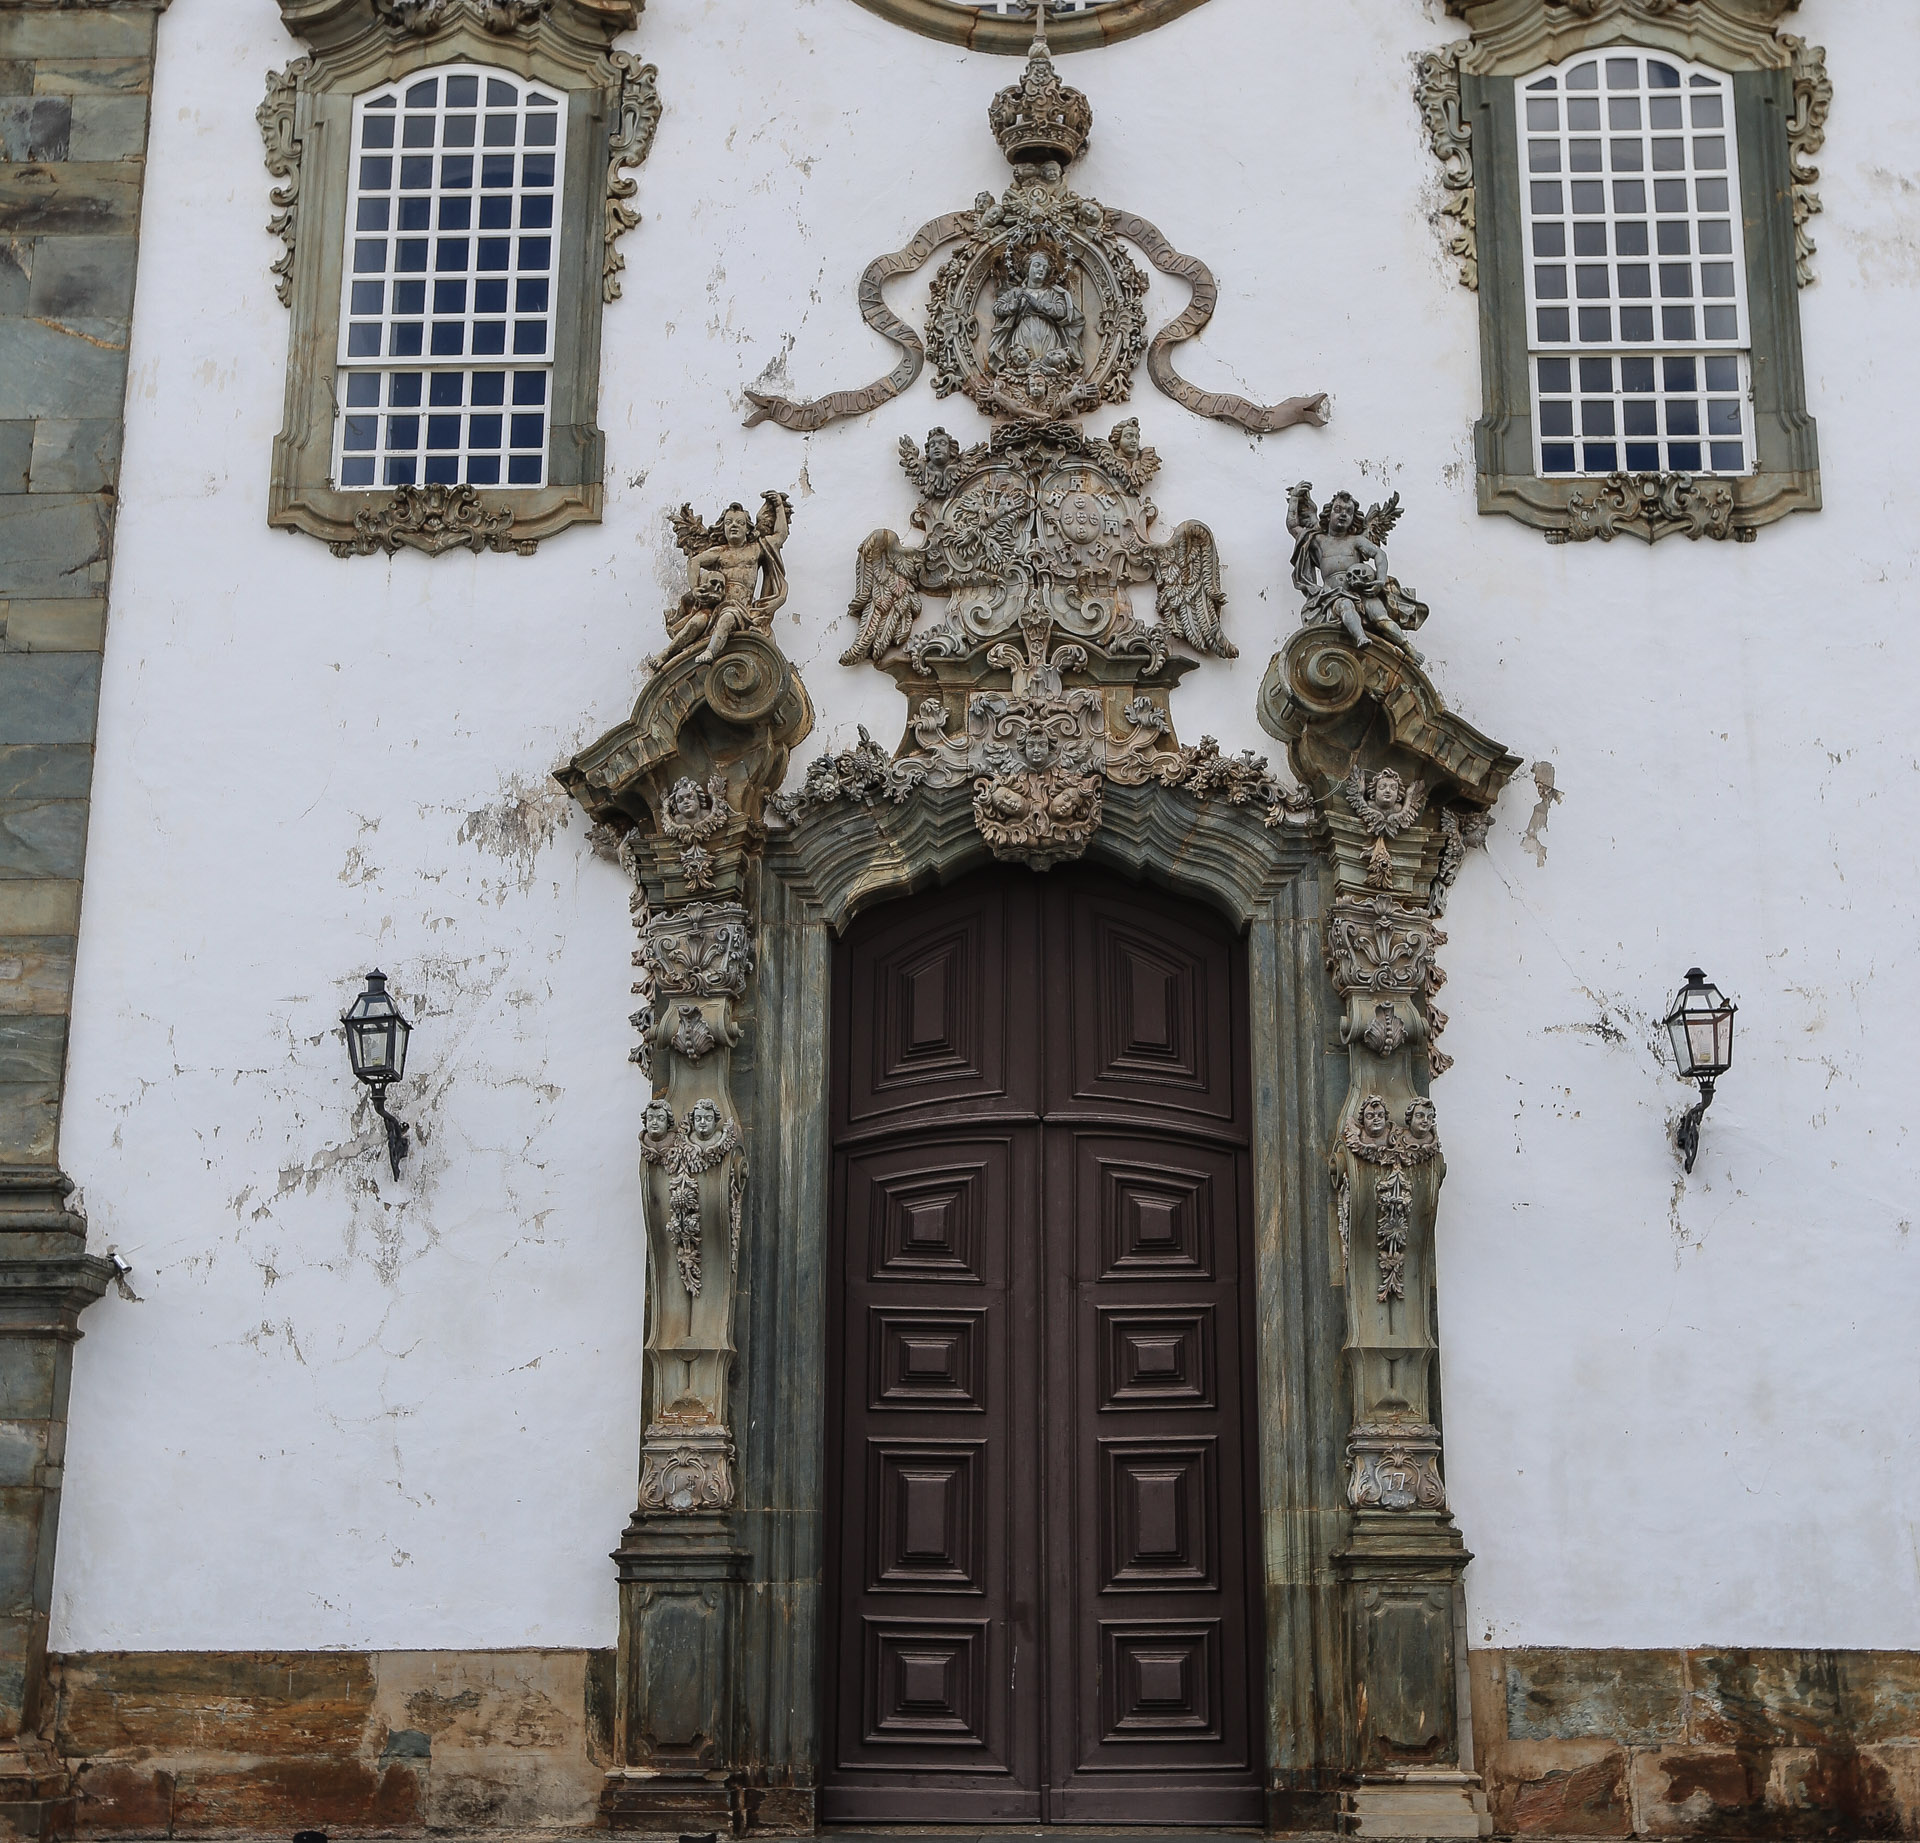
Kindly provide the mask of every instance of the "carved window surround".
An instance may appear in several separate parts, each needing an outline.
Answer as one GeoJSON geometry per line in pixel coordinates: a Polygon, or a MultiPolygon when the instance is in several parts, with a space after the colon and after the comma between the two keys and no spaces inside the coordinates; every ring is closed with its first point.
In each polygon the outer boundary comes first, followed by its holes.
{"type": "Polygon", "coordinates": [[[1820,210],[1815,166],[1832,94],[1821,49],[1779,28],[1799,0],[1448,0],[1448,11],[1467,22],[1471,36],[1417,59],[1416,94],[1444,186],[1443,228],[1463,285],[1479,293],[1484,411],[1475,431],[1480,511],[1512,516],[1560,543],[1632,533],[1651,542],[1668,535],[1751,541],[1762,525],[1821,504],[1816,426],[1806,407],[1797,289],[1814,280],[1807,221],[1820,210]],[[1535,473],[1515,80],[1585,51],[1627,44],[1709,65],[1732,74],[1753,357],[1751,412],[1758,459],[1753,474],[1735,478],[1661,474],[1545,478],[1535,473]]]}
{"type": "Polygon", "coordinates": [[[279,297],[291,310],[285,417],[273,454],[268,523],[324,539],[338,557],[413,549],[434,556],[452,548],[530,554],[539,541],[578,521],[598,522],[603,506],[604,437],[597,423],[602,309],[620,295],[618,237],[638,221],[629,172],[646,158],[660,111],[653,68],[611,42],[636,24],[643,0],[280,0],[283,23],[313,49],[270,77],[258,116],[274,185],[269,229],[286,247],[273,266],[279,297]],[[563,204],[558,253],[547,485],[534,489],[485,489],[459,485],[342,490],[332,482],[335,392],[354,97],[425,69],[463,60],[553,87],[566,95],[563,204]]]}
{"type": "MultiPolygon", "coordinates": [[[[992,53],[1024,56],[1033,38],[1030,19],[995,14],[987,9],[945,0],[856,0],[868,10],[929,37],[992,53]]],[[[1057,53],[1088,49],[1130,38],[1194,10],[1204,0],[1114,0],[1087,12],[1050,17],[1048,31],[1052,47],[1057,53]]]]}

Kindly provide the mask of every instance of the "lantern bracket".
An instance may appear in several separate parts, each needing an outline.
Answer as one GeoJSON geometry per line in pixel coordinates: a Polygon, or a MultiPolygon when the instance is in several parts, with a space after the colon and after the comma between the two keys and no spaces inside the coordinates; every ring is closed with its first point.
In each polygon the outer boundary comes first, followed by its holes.
{"type": "Polygon", "coordinates": [[[1683,1157],[1683,1170],[1690,1175],[1693,1170],[1699,1147],[1699,1131],[1705,1113],[1712,1104],[1715,1090],[1714,1079],[1702,1076],[1699,1080],[1700,1098],[1683,1116],[1676,1130],[1676,1144],[1683,1157]]]}

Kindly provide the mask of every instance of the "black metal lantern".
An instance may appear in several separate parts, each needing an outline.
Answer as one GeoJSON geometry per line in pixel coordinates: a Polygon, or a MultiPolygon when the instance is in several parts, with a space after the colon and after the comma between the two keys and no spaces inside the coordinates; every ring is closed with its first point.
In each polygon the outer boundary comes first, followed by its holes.
{"type": "Polygon", "coordinates": [[[385,1124],[390,1164],[397,1181],[400,1162],[408,1153],[409,1126],[389,1113],[384,1096],[389,1085],[403,1076],[411,1027],[387,991],[385,974],[377,969],[368,973],[365,988],[342,1018],[354,1075],[369,1088],[376,1113],[385,1124]]]}
{"type": "Polygon", "coordinates": [[[1672,1042],[1678,1075],[1699,1085],[1700,1100],[1684,1115],[1675,1138],[1689,1174],[1697,1156],[1700,1124],[1713,1099],[1716,1080],[1731,1067],[1734,1017],[1737,1009],[1696,967],[1690,969],[1665,1021],[1672,1042]]]}

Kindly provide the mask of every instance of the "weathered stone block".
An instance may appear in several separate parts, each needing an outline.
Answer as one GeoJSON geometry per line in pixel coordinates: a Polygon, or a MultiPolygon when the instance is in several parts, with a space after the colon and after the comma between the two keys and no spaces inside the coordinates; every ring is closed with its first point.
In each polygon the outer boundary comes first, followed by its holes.
{"type": "Polygon", "coordinates": [[[0,1082],[27,1082],[58,1081],[63,1067],[68,1022],[62,1017],[17,1016],[0,1019],[0,1082]]]}
{"type": "Polygon", "coordinates": [[[1504,1651],[1504,1701],[1508,1734],[1515,1740],[1606,1738],[1623,1745],[1657,1745],[1686,1737],[1685,1660],[1679,1651],[1528,1649],[1504,1651]]]}
{"type": "MultiPolygon", "coordinates": [[[[0,745],[0,799],[32,799],[87,798],[91,784],[92,750],[86,745],[13,745],[0,745]]],[[[40,610],[74,606],[104,617],[105,604],[96,600],[70,603],[18,602],[6,605],[4,618],[9,624],[18,613],[36,616],[40,610]]]]}
{"type": "Polygon", "coordinates": [[[147,135],[148,98],[143,94],[122,92],[83,95],[73,98],[69,157],[75,161],[94,162],[137,159],[143,157],[147,135]]]}
{"type": "Polygon", "coordinates": [[[216,1771],[197,1768],[179,1771],[172,1798],[172,1820],[177,1832],[208,1831],[282,1832],[293,1826],[326,1830],[338,1827],[379,1831],[421,1823],[425,1776],[418,1762],[395,1762],[383,1767],[350,1758],[269,1759],[239,1770],[216,1771]]]}
{"type": "Polygon", "coordinates": [[[35,425],[32,420],[11,420],[0,423],[0,494],[26,493],[29,485],[35,425]]]}
{"type": "Polygon", "coordinates": [[[0,1014],[65,1014],[69,1008],[72,987],[75,943],[72,937],[0,937],[0,1014]]]}
{"type": "Polygon", "coordinates": [[[1842,1715],[1839,1676],[1834,1652],[1736,1649],[1691,1651],[1688,1655],[1688,1735],[1693,1741],[1711,1746],[1772,1747],[1817,1747],[1849,1744],[1842,1715]]]}
{"type": "MultiPolygon", "coordinates": [[[[82,421],[42,420],[36,423],[30,465],[31,488],[38,493],[95,494],[112,489],[117,479],[121,444],[121,424],[119,419],[82,421]]],[[[17,642],[10,627],[9,644],[17,642]]]]}
{"type": "Polygon", "coordinates": [[[0,1084],[0,1159],[42,1163],[53,1158],[57,1141],[59,1089],[42,1084],[0,1084]]]}
{"type": "Polygon", "coordinates": [[[29,299],[32,261],[35,245],[32,239],[0,239],[0,315],[16,315],[26,312],[29,299]]]}
{"type": "Polygon", "coordinates": [[[67,323],[105,321],[124,328],[131,317],[138,241],[131,235],[72,236],[55,238],[36,248],[29,308],[30,314],[67,323]]]}
{"type": "Polygon", "coordinates": [[[27,803],[0,801],[0,877],[40,877],[79,878],[83,868],[88,803],[70,800],[27,803]]]}
{"type": "Polygon", "coordinates": [[[76,1773],[77,1822],[82,1834],[128,1832],[147,1835],[170,1835],[174,1781],[172,1772],[134,1765],[86,1763],[76,1773]]]}
{"type": "Polygon", "coordinates": [[[0,1616],[29,1621],[35,1613],[41,1551],[42,1515],[47,1494],[36,1486],[0,1486],[0,1616]]]}
{"type": "Polygon", "coordinates": [[[1893,1777],[1884,1764],[1850,1748],[1841,1750],[1779,1749],[1768,1755],[1764,1795],[1767,1834],[1792,1837],[1892,1838],[1902,1835],[1899,1804],[1893,1777]]]}
{"type": "Polygon", "coordinates": [[[49,1425],[46,1421],[26,1420],[0,1420],[0,1488],[35,1485],[40,1477],[38,1469],[46,1459],[49,1425]]]}
{"type": "Polygon", "coordinates": [[[42,60],[64,58],[151,58],[155,13],[144,8],[99,6],[79,10],[40,8],[11,8],[0,14],[0,58],[42,60]]]}
{"type": "Polygon", "coordinates": [[[146,59],[59,59],[40,61],[35,70],[34,93],[69,95],[102,92],[145,92],[151,88],[152,65],[146,59]]]}
{"type": "Polygon", "coordinates": [[[14,58],[0,58],[0,96],[28,95],[34,93],[35,67],[33,61],[14,58]]]}
{"type": "Polygon", "coordinates": [[[1609,1740],[1503,1741],[1476,1758],[1499,1834],[1594,1837],[1631,1835],[1632,1826],[1628,1792],[1628,1752],[1609,1740]]]}
{"type": "Polygon", "coordinates": [[[22,1337],[0,1340],[0,1419],[29,1421],[42,1420],[52,1415],[59,1399],[61,1362],[60,1353],[52,1339],[22,1337]]]}
{"type": "Polygon", "coordinates": [[[0,937],[22,935],[40,936],[77,933],[80,889],[79,882],[0,882],[0,937]]]}
{"type": "MultiPolygon", "coordinates": [[[[0,495],[0,578],[22,597],[58,597],[62,591],[101,594],[106,586],[109,536],[109,504],[104,498],[30,494],[0,495]]],[[[84,740],[90,737],[17,734],[0,729],[9,741],[84,740]]],[[[7,326],[20,323],[0,321],[0,368],[6,364],[7,326]]],[[[0,372],[0,394],[11,386],[0,372]]]]}
{"type": "Polygon", "coordinates": [[[129,162],[0,165],[0,230],[13,235],[99,235],[117,232],[130,234],[137,230],[142,168],[129,162]]]}
{"type": "Polygon", "coordinates": [[[1849,1651],[1835,1653],[1841,1705],[1847,1738],[1857,1745],[1899,1741],[1920,1742],[1920,1652],[1849,1651]]]}
{"type": "Polygon", "coordinates": [[[95,598],[81,598],[68,601],[41,600],[10,604],[0,616],[0,638],[8,650],[35,652],[99,652],[104,641],[105,603],[95,598]]]}
{"type": "MultiPolygon", "coordinates": [[[[0,735],[17,744],[89,744],[93,737],[101,659],[95,654],[51,653],[0,656],[0,735]]],[[[6,523],[0,523],[0,541],[9,534],[6,523]]],[[[4,543],[0,542],[0,561],[6,558],[4,543]]]]}
{"type": "Polygon", "coordinates": [[[58,162],[70,159],[71,105],[66,97],[46,95],[9,97],[0,101],[0,162],[58,162]]]}
{"type": "Polygon", "coordinates": [[[1635,1834],[1651,1837],[1739,1837],[1756,1835],[1764,1818],[1763,1771],[1755,1756],[1727,1750],[1680,1748],[1635,1752],[1631,1758],[1630,1785],[1635,1834]]]}

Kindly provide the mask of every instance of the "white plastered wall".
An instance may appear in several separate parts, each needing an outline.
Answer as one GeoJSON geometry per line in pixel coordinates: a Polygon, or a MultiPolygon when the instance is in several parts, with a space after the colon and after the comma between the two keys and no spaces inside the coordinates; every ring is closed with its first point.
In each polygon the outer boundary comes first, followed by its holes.
{"type": "MultiPolygon", "coordinates": [[[[666,108],[606,332],[607,519],[517,556],[340,560],[263,522],[287,347],[253,110],[267,70],[298,54],[266,0],[178,0],[162,23],[63,1159],[142,1297],[93,1307],[76,1365],[53,1640],[58,1649],[604,1645],[615,1632],[610,1548],[634,1500],[641,1284],[625,889],[546,774],[628,711],[679,567],[665,517],[778,487],[793,496],[792,599],[778,629],[822,716],[805,753],[902,727],[891,682],[837,666],[856,543],[911,512],[894,445],[938,422],[977,440],[977,413],[920,385],[869,419],[806,438],[740,425],[747,383],[812,392],[867,381],[892,361],[853,306],[861,266],[1006,176],[983,111],[1017,66],[923,41],[844,0],[653,0],[633,44],[658,64],[666,108]],[[334,1022],[371,964],[384,966],[418,1022],[400,1105],[420,1134],[401,1183],[389,1181],[334,1022]]],[[[1216,323],[1179,361],[1198,382],[1259,398],[1329,389],[1332,424],[1261,441],[1189,417],[1142,382],[1132,409],[1166,464],[1153,493],[1167,522],[1203,517],[1222,544],[1239,665],[1206,664],[1175,698],[1182,737],[1271,749],[1252,719],[1259,674],[1295,621],[1282,495],[1295,479],[1405,499],[1395,566],[1436,609],[1420,640],[1453,707],[1554,775],[1550,809],[1524,770],[1453,898],[1444,1003],[1458,1065],[1436,1088],[1450,1171],[1439,1225],[1448,1457],[1477,1644],[1920,1646],[1916,1179],[1908,1113],[1920,750],[1913,737],[1915,522],[1907,508],[1920,260],[1920,14],[1848,0],[1807,0],[1793,25],[1827,47],[1836,90],[1804,328],[1828,509],[1734,544],[1568,546],[1473,510],[1476,314],[1429,219],[1440,196],[1411,95],[1411,57],[1459,31],[1422,0],[1214,0],[1155,35],[1061,63],[1099,112],[1077,189],[1144,214],[1221,277],[1216,323]],[[1666,1133],[1689,1094],[1664,1071],[1652,1020],[1695,960],[1742,1001],[1739,1055],[1683,1184],[1666,1133]]],[[[1155,279],[1156,325],[1185,295],[1155,279]]],[[[915,320],[925,279],[892,293],[915,320]]]]}

